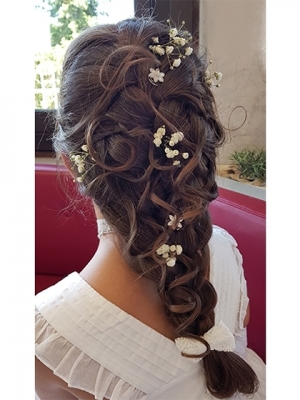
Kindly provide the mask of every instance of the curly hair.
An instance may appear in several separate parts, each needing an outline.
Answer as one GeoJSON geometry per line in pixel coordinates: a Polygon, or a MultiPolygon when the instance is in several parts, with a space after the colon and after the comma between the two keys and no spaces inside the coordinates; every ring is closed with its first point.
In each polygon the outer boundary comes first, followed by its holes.
{"type": "MultiPolygon", "coordinates": [[[[217,294],[209,280],[210,256],[208,243],[212,233],[212,226],[208,210],[209,203],[218,196],[215,174],[216,149],[224,143],[224,131],[216,116],[214,97],[205,80],[205,73],[207,66],[205,55],[200,56],[196,47],[191,55],[183,60],[180,67],[170,70],[168,57],[159,57],[149,50],[153,37],[158,37],[161,44],[169,41],[169,26],[148,18],[131,18],[115,24],[98,26],[87,29],[72,42],[66,53],[61,80],[60,103],[56,118],[58,128],[54,137],[55,150],[59,154],[69,155],[80,151],[82,145],[87,144],[89,155],[85,161],[87,171],[83,182],[78,184],[82,193],[93,199],[120,240],[123,256],[133,270],[154,281],[164,304],[166,315],[173,324],[177,335],[202,335],[214,326],[217,294]],[[163,125],[169,134],[179,131],[184,132],[184,139],[177,144],[179,152],[188,152],[190,157],[178,166],[168,161],[163,147],[156,147],[153,142],[153,134],[163,125]],[[158,248],[165,243],[180,244],[184,251],[177,257],[175,266],[169,269],[165,260],[157,254],[158,248]],[[148,78],[149,70],[154,67],[165,73],[164,82],[154,85],[148,78]],[[177,223],[182,220],[183,229],[177,230],[167,225],[169,214],[174,214],[177,223]]],[[[247,363],[234,353],[211,351],[203,360],[208,390],[217,398],[227,398],[238,392],[249,394],[256,392],[258,383],[255,373],[247,363]]]]}

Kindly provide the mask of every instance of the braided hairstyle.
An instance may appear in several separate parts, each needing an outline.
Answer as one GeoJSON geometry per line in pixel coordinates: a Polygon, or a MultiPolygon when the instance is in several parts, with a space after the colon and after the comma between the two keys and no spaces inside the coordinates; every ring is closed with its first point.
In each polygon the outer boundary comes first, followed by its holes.
{"type": "MultiPolygon", "coordinates": [[[[224,141],[224,132],[216,117],[214,98],[205,80],[206,62],[205,56],[199,56],[195,47],[192,54],[183,59],[179,67],[171,69],[168,57],[155,54],[149,48],[153,43],[153,38],[158,38],[160,43],[168,43],[170,26],[147,18],[131,18],[115,24],[96,26],[83,32],[70,44],[65,57],[61,79],[60,104],[56,118],[58,128],[54,136],[54,146],[57,153],[67,155],[80,153],[83,145],[87,145],[88,155],[85,159],[85,173],[83,181],[78,184],[82,193],[93,199],[120,240],[123,256],[133,270],[154,281],[165,306],[165,313],[176,329],[178,335],[202,335],[214,326],[217,295],[213,286],[209,281],[210,257],[208,243],[212,233],[212,226],[208,210],[209,203],[216,198],[218,193],[215,178],[216,151],[224,141]],[[178,131],[184,133],[184,138],[175,146],[180,153],[189,152],[189,158],[176,165],[167,157],[163,146],[156,147],[153,141],[155,132],[163,126],[169,136],[178,131]],[[166,243],[182,246],[183,252],[176,256],[176,264],[171,268],[156,250],[166,243]],[[165,74],[163,83],[155,83],[148,78],[150,68],[157,68],[165,74]],[[170,214],[175,217],[175,227],[182,219],[182,229],[178,230],[168,224],[170,214]]],[[[238,392],[249,394],[256,392],[258,383],[255,373],[247,363],[234,353],[213,350],[203,360],[208,390],[217,398],[227,398],[238,392]]]]}

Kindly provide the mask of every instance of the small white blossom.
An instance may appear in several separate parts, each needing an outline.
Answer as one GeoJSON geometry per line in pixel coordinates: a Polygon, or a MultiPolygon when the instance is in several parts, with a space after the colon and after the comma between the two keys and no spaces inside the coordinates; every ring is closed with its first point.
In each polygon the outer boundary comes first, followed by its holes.
{"type": "Polygon", "coordinates": [[[176,156],[179,155],[179,151],[177,150],[173,150],[173,154],[176,156]]]}
{"type": "Polygon", "coordinates": [[[178,67],[181,63],[181,59],[179,57],[177,60],[176,58],[173,62],[172,66],[174,67],[178,67]]]}
{"type": "MultiPolygon", "coordinates": [[[[176,217],[170,214],[169,217],[170,221],[168,222],[168,226],[172,227],[174,229],[180,230],[178,229],[182,228],[182,226],[181,222],[184,220],[180,219],[180,220],[176,225],[176,217]]],[[[178,165],[179,164],[174,164],[177,161],[174,161],[173,166],[174,165],[178,165]]],[[[180,163],[180,161],[177,162],[180,163]]]]}
{"type": "Polygon", "coordinates": [[[182,253],[183,249],[181,245],[176,245],[176,251],[177,255],[180,255],[182,253]]]}
{"type": "Polygon", "coordinates": [[[154,43],[159,43],[159,38],[157,37],[152,37],[153,44],[154,43]]]}
{"type": "Polygon", "coordinates": [[[163,126],[157,129],[157,134],[162,135],[160,136],[164,136],[166,131],[164,124],[163,126]]]}
{"type": "Polygon", "coordinates": [[[185,50],[185,54],[186,56],[190,56],[193,52],[193,48],[189,47],[188,46],[185,50]]]}
{"type": "Polygon", "coordinates": [[[169,149],[168,153],[167,151],[166,154],[167,158],[174,158],[175,156],[174,151],[169,149]]]}
{"type": "Polygon", "coordinates": [[[171,141],[170,139],[169,144],[172,148],[175,144],[176,143],[172,140],[171,141]]]}
{"type": "Polygon", "coordinates": [[[183,133],[179,131],[176,132],[171,135],[172,140],[176,143],[178,143],[178,141],[182,141],[184,137],[183,133]]]}
{"type": "Polygon", "coordinates": [[[169,32],[170,39],[171,38],[173,38],[177,36],[178,32],[179,31],[175,28],[171,28],[169,32]]]}
{"type": "Polygon", "coordinates": [[[174,48],[173,46],[166,46],[166,54],[171,54],[173,52],[174,48]]]}
{"type": "Polygon", "coordinates": [[[216,80],[219,81],[222,79],[223,74],[219,72],[215,72],[214,75],[216,80]]]}
{"type": "Polygon", "coordinates": [[[182,157],[185,159],[188,159],[189,157],[189,153],[185,152],[186,153],[182,153],[182,157]]]}
{"type": "Polygon", "coordinates": [[[79,173],[83,173],[85,170],[85,165],[84,164],[80,164],[79,166],[78,164],[78,171],[79,173]]]}
{"type": "Polygon", "coordinates": [[[159,255],[163,255],[164,253],[168,253],[169,251],[169,245],[165,244],[163,244],[163,245],[159,247],[156,251],[157,254],[159,255]]]}
{"type": "Polygon", "coordinates": [[[87,145],[83,145],[81,148],[83,151],[88,152],[88,146],[87,145]]]}
{"type": "Polygon", "coordinates": [[[162,142],[160,138],[155,138],[153,141],[153,143],[157,146],[155,147],[159,147],[160,146],[162,142]]]}
{"type": "Polygon", "coordinates": [[[155,45],[157,46],[152,46],[151,50],[155,53],[159,55],[164,55],[165,53],[164,47],[163,49],[161,46],[162,45],[155,45]]]}
{"type": "Polygon", "coordinates": [[[174,37],[173,39],[173,43],[176,45],[180,46],[184,46],[186,44],[186,40],[183,38],[178,37],[174,37]]]}
{"type": "Polygon", "coordinates": [[[175,160],[174,162],[173,160],[173,165],[180,165],[180,160],[175,160]]]}
{"type": "Polygon", "coordinates": [[[167,266],[171,267],[175,266],[176,262],[176,258],[175,257],[173,258],[168,258],[167,261],[167,266]]]}
{"type": "Polygon", "coordinates": [[[166,73],[160,72],[159,68],[153,69],[155,68],[150,68],[150,74],[149,72],[148,77],[156,83],[157,82],[164,82],[164,78],[165,74],[166,73]]]}
{"type": "Polygon", "coordinates": [[[170,247],[170,251],[175,252],[176,250],[176,246],[175,245],[171,245],[170,247]]]}
{"type": "Polygon", "coordinates": [[[80,177],[78,177],[75,179],[79,182],[83,182],[83,178],[84,179],[81,175],[80,177]]]}

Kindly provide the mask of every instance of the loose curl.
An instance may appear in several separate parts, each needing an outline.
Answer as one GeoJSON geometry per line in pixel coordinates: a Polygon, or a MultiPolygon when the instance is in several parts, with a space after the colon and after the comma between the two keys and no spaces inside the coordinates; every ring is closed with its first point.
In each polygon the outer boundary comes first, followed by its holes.
{"type": "MultiPolygon", "coordinates": [[[[167,57],[156,57],[149,49],[153,37],[159,37],[160,43],[167,43],[169,36],[169,26],[146,18],[132,18],[113,25],[96,26],[85,31],[71,43],[66,53],[61,80],[60,105],[56,118],[59,127],[54,138],[56,153],[68,155],[78,152],[83,144],[87,144],[90,157],[85,160],[87,173],[83,183],[79,184],[80,190],[87,196],[93,199],[120,240],[123,256],[135,271],[154,281],[165,306],[165,313],[174,326],[178,335],[202,335],[214,326],[217,295],[213,285],[209,282],[210,256],[208,244],[212,234],[212,226],[208,210],[209,203],[217,197],[218,191],[215,179],[217,149],[224,143],[224,130],[216,118],[214,98],[211,91],[205,81],[206,59],[195,52],[184,59],[180,67],[171,70],[167,57]],[[184,139],[177,147],[180,152],[189,152],[190,157],[179,167],[168,164],[164,150],[153,145],[153,134],[163,124],[169,133],[183,131],[184,139]],[[184,250],[177,258],[176,265],[172,268],[167,267],[164,259],[157,255],[156,251],[163,243],[181,244],[184,250]],[[148,79],[149,69],[154,67],[165,73],[164,82],[155,86],[148,79]],[[183,219],[183,229],[175,231],[166,224],[170,213],[183,219]]],[[[258,383],[256,375],[247,363],[234,353],[211,351],[203,360],[208,389],[216,398],[227,398],[238,392],[249,394],[256,392],[258,383]]]]}

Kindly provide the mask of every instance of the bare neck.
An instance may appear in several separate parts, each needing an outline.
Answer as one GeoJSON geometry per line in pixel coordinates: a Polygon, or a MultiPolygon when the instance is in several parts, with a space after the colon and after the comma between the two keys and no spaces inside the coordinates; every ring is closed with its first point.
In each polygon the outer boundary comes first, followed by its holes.
{"type": "Polygon", "coordinates": [[[174,328],[170,323],[164,313],[164,305],[157,291],[156,283],[140,275],[131,269],[124,259],[118,247],[116,239],[112,233],[102,236],[97,250],[94,256],[80,274],[83,279],[100,294],[108,300],[126,312],[170,339],[175,340],[174,328]]]}

